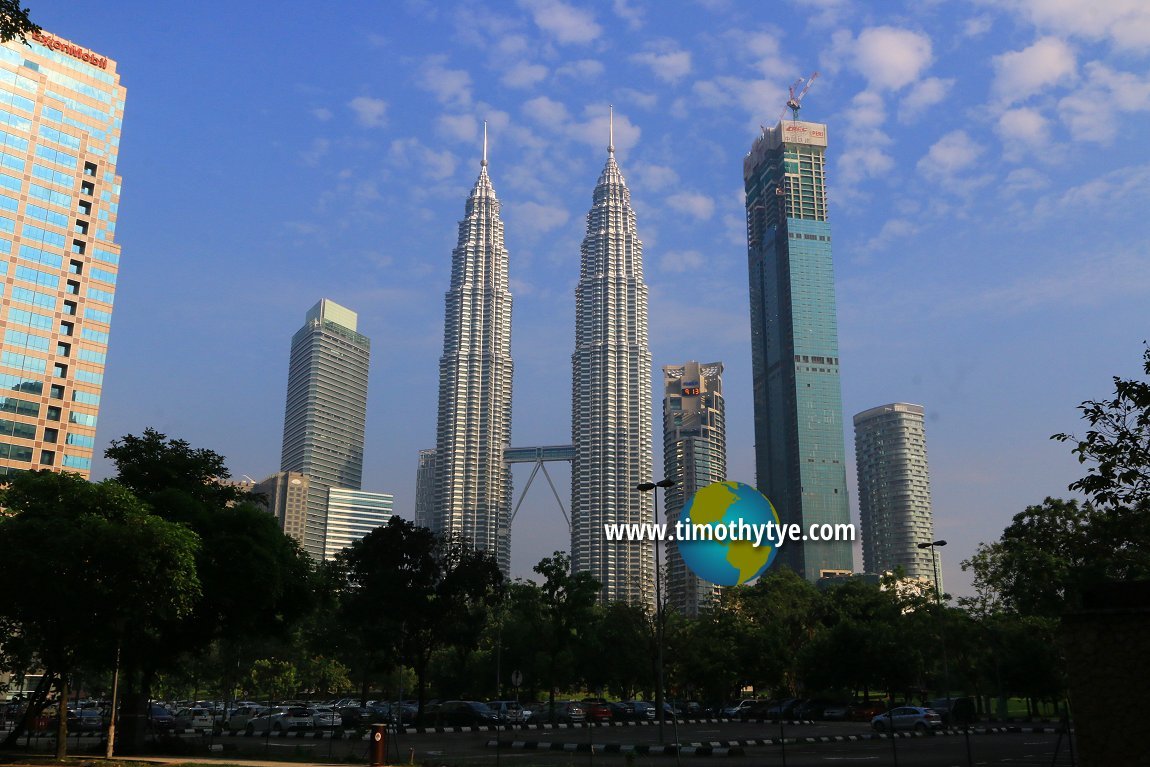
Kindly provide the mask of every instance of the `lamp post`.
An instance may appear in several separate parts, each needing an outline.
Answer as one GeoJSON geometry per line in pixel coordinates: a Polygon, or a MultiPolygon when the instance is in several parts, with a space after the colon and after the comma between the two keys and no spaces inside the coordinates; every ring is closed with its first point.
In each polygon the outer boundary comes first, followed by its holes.
{"type": "MultiPolygon", "coordinates": [[[[664,730],[665,713],[664,708],[664,662],[663,658],[664,628],[663,602],[661,592],[661,566],[660,541],[654,541],[655,553],[656,628],[657,666],[656,712],[660,744],[665,743],[664,730]]],[[[654,491],[654,523],[658,525],[658,488],[668,489],[676,484],[672,479],[664,479],[658,482],[645,482],[637,485],[637,489],[643,492],[654,491]]]]}
{"type": "Polygon", "coordinates": [[[943,680],[946,691],[946,695],[948,710],[948,716],[952,716],[951,707],[948,660],[945,641],[943,617],[941,610],[941,590],[939,586],[939,581],[936,548],[947,546],[947,540],[937,540],[917,544],[918,549],[930,549],[931,553],[934,576],[934,588],[936,595],[936,603],[939,607],[939,619],[940,641],[943,659],[943,680]]]}

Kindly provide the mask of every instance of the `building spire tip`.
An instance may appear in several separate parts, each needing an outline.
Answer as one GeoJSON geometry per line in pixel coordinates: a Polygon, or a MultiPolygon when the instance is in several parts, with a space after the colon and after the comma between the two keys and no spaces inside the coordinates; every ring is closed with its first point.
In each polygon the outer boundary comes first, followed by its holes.
{"type": "Polygon", "coordinates": [[[486,119],[483,123],[483,149],[482,154],[481,167],[485,168],[488,164],[487,155],[488,140],[487,139],[487,122],[486,119]]]}
{"type": "Polygon", "coordinates": [[[609,156],[614,156],[613,124],[613,105],[609,105],[609,141],[608,150],[609,156]]]}

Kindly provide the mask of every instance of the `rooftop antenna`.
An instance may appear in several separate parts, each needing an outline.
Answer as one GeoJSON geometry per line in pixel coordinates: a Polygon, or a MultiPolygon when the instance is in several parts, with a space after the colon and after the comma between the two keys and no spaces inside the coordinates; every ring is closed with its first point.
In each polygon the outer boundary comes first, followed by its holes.
{"type": "MultiPolygon", "coordinates": [[[[809,90],[814,81],[820,75],[817,71],[805,78],[799,77],[789,88],[789,98],[786,103],[786,107],[792,110],[792,119],[797,121],[802,100],[809,90]],[[796,95],[796,89],[803,84],[802,90],[796,95]]],[[[782,120],[785,115],[785,109],[778,119],[782,120]]]]}
{"type": "Polygon", "coordinates": [[[487,148],[488,144],[487,135],[487,121],[485,120],[483,124],[483,149],[481,167],[487,167],[488,163],[487,156],[487,148]]]}
{"type": "Polygon", "coordinates": [[[609,142],[608,149],[609,155],[613,156],[614,151],[613,132],[613,105],[609,105],[609,142]]]}

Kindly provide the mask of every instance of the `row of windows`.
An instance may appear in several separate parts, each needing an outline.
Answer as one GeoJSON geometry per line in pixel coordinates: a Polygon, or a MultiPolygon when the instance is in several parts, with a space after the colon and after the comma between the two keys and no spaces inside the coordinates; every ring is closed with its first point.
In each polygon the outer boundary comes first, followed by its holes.
{"type": "Polygon", "coordinates": [[[90,97],[104,103],[111,103],[111,96],[107,91],[87,84],[69,76],[53,70],[47,70],[42,73],[48,81],[90,97]]]}
{"type": "MultiPolygon", "coordinates": [[[[28,193],[29,195],[66,208],[71,208],[72,198],[69,194],[36,184],[28,184],[28,193]]],[[[7,185],[1,177],[0,184],[7,185]]],[[[86,191],[87,194],[91,194],[91,191],[86,191]]],[[[0,177],[4,175],[0,173],[0,177]]]]}
{"type": "MultiPolygon", "coordinates": [[[[26,92],[35,94],[38,90],[39,86],[37,81],[12,71],[0,69],[0,84],[4,84],[16,87],[26,92]]],[[[0,56],[6,57],[16,55],[18,64],[23,62],[23,58],[14,52],[4,47],[0,56]]]]}
{"type": "Polygon", "coordinates": [[[25,205],[25,216],[33,219],[40,220],[60,227],[67,228],[70,219],[67,215],[36,205],[29,203],[25,205]]]}
{"type": "Polygon", "coordinates": [[[0,91],[0,104],[16,108],[30,113],[34,112],[35,103],[33,100],[9,91],[0,91]]]}
{"type": "Polygon", "coordinates": [[[0,125],[23,132],[30,132],[32,124],[31,120],[27,118],[8,111],[4,109],[0,109],[0,125]]]}
{"type": "Polygon", "coordinates": [[[24,348],[44,352],[48,352],[50,348],[50,338],[10,328],[5,331],[4,340],[5,345],[15,348],[24,348]]]}
{"type": "Polygon", "coordinates": [[[28,372],[41,373],[46,373],[47,360],[40,358],[22,354],[4,349],[0,354],[0,364],[15,369],[28,372]]]}
{"type": "Polygon", "coordinates": [[[81,142],[80,138],[51,127],[46,125],[41,124],[38,129],[40,137],[71,149],[79,150],[81,147],[81,142]]]}
{"type": "Polygon", "coordinates": [[[12,397],[0,397],[0,412],[11,413],[18,415],[30,417],[38,417],[40,413],[40,407],[39,403],[12,397]]]}

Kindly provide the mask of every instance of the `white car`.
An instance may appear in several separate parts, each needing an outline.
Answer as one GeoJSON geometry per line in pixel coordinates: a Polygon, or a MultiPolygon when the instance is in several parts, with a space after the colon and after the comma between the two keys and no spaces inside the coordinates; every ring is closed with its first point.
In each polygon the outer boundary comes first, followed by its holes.
{"type": "Polygon", "coordinates": [[[197,732],[208,731],[214,729],[214,721],[211,712],[204,708],[181,708],[174,716],[174,726],[176,730],[192,730],[197,732]]]}
{"type": "Polygon", "coordinates": [[[908,729],[923,732],[931,730],[942,728],[942,717],[932,709],[920,707],[903,706],[894,708],[887,712],[873,717],[871,721],[872,727],[879,732],[889,731],[893,726],[893,730],[908,729]]]}
{"type": "Polygon", "coordinates": [[[245,729],[247,724],[252,718],[257,716],[266,711],[266,707],[258,704],[240,704],[227,719],[224,726],[228,731],[237,732],[245,729]]]}
{"type": "Polygon", "coordinates": [[[342,726],[342,718],[339,712],[329,706],[323,706],[311,708],[313,725],[316,729],[334,729],[342,726]]]}
{"type": "Polygon", "coordinates": [[[314,725],[311,710],[307,708],[294,706],[290,707],[276,707],[268,710],[250,719],[245,726],[246,733],[263,732],[283,732],[294,730],[314,729],[314,725]]]}

